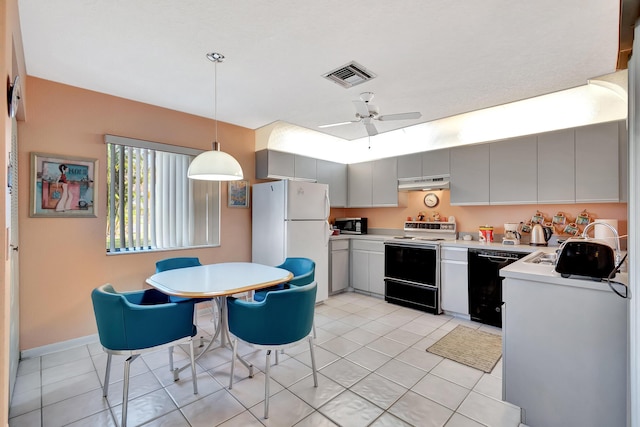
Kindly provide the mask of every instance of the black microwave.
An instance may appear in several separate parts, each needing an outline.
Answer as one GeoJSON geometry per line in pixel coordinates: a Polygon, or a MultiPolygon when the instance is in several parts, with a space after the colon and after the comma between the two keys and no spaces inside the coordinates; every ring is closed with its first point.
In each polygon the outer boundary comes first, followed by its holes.
{"type": "Polygon", "coordinates": [[[367,234],[367,218],[336,218],[335,223],[335,227],[340,230],[340,234],[367,234]]]}

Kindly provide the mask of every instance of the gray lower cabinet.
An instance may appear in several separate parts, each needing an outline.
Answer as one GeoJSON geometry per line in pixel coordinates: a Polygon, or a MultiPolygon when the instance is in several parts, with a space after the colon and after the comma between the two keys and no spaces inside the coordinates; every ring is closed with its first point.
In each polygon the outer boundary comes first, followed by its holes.
{"type": "Polygon", "coordinates": [[[347,165],[345,164],[327,161],[318,159],[316,164],[317,178],[317,182],[329,185],[329,197],[331,207],[347,207],[347,165]]]}
{"type": "Polygon", "coordinates": [[[488,205],[490,202],[489,196],[490,182],[490,151],[489,144],[481,144],[451,148],[450,154],[450,205],[488,205]]]}
{"type": "Polygon", "coordinates": [[[537,139],[535,135],[515,138],[489,144],[490,152],[490,204],[530,204],[537,203],[537,139]]]}
{"type": "Polygon", "coordinates": [[[341,292],[348,288],[349,284],[349,240],[330,240],[330,274],[329,293],[333,294],[341,292]]]}
{"type": "Polygon", "coordinates": [[[356,290],[384,296],[384,243],[380,241],[351,239],[351,285],[356,290]]]}
{"type": "Polygon", "coordinates": [[[567,129],[558,131],[539,134],[537,140],[537,198],[539,203],[575,203],[575,129],[567,129]]]}
{"type": "Polygon", "coordinates": [[[469,316],[468,282],[468,252],[467,248],[453,247],[441,247],[441,307],[445,312],[453,314],[459,314],[465,316],[469,316]]]}
{"type": "Polygon", "coordinates": [[[539,281],[507,277],[503,282],[503,399],[522,408],[524,424],[532,426],[559,427],[571,426],[592,427],[627,425],[627,333],[628,300],[618,297],[605,286],[575,279],[566,279],[566,284],[547,283],[542,276],[539,281]]]}

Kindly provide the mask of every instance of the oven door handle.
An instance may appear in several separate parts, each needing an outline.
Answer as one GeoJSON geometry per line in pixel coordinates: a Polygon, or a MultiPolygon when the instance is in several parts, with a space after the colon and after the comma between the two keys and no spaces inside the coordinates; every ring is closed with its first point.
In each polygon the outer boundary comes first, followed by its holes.
{"type": "Polygon", "coordinates": [[[493,262],[500,262],[509,261],[511,260],[516,261],[520,259],[516,257],[507,257],[497,256],[485,254],[477,254],[477,256],[482,258],[486,258],[493,262]]]}

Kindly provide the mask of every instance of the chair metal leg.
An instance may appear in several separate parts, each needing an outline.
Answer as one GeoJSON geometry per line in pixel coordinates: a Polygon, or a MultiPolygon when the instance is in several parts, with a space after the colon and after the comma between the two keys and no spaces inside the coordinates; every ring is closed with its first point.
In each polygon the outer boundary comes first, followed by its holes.
{"type": "Polygon", "coordinates": [[[111,365],[112,358],[112,354],[108,352],[106,369],[103,388],[103,397],[107,397],[108,393],[109,381],[111,365]]]}
{"type": "MultiPolygon", "coordinates": [[[[169,363],[170,371],[173,372],[174,370],[174,359],[173,357],[174,347],[172,346],[168,348],[169,356],[169,363]]],[[[176,380],[174,376],[174,380],[176,380]]]]}
{"type": "Polygon", "coordinates": [[[237,347],[238,341],[239,340],[235,339],[232,342],[232,357],[230,373],[229,387],[230,391],[232,389],[234,374],[236,357],[237,353],[237,347]]]}
{"type": "MultiPolygon", "coordinates": [[[[270,358],[271,350],[267,350],[266,355],[265,379],[265,398],[264,419],[268,419],[269,402],[270,386],[269,388],[270,372],[270,358]]],[[[277,355],[277,349],[276,352],[277,355]]]]}
{"type": "Polygon", "coordinates": [[[317,338],[316,328],[315,323],[315,321],[312,322],[313,333],[313,337],[314,339],[317,338]]]}
{"type": "Polygon", "coordinates": [[[275,354],[275,365],[278,365],[279,363],[279,353],[276,349],[275,354]]]}
{"type": "Polygon", "coordinates": [[[124,369],[123,392],[123,397],[122,416],[121,427],[126,427],[128,403],[129,380],[130,376],[130,364],[140,355],[132,355],[125,360],[124,369]]]}
{"type": "Polygon", "coordinates": [[[189,341],[190,360],[191,364],[192,376],[193,386],[193,390],[194,394],[198,394],[197,383],[194,352],[194,346],[193,339],[190,338],[189,341]]]}
{"type": "Polygon", "coordinates": [[[308,337],[309,343],[311,360],[312,364],[312,371],[314,382],[314,387],[318,387],[317,376],[317,372],[315,356],[313,340],[314,339],[310,336],[308,337]]]}

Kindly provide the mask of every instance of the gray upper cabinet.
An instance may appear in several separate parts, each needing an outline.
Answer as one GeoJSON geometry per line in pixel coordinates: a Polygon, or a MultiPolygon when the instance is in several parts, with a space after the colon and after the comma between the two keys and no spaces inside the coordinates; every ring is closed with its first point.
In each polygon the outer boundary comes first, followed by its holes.
{"type": "Polygon", "coordinates": [[[399,180],[404,180],[417,179],[422,177],[422,153],[413,153],[411,154],[405,155],[397,157],[397,171],[399,180]]]}
{"type": "Polygon", "coordinates": [[[532,135],[496,142],[490,144],[490,204],[532,204],[537,202],[537,151],[536,136],[532,135]]]}
{"type": "Polygon", "coordinates": [[[419,179],[423,177],[432,176],[448,175],[450,172],[450,149],[437,150],[419,153],[415,153],[397,157],[397,171],[399,180],[406,180],[419,179]]]}
{"type": "Polygon", "coordinates": [[[329,185],[329,197],[331,207],[347,207],[347,165],[318,159],[317,162],[317,182],[329,185]]]}
{"type": "Polygon", "coordinates": [[[290,179],[295,177],[295,161],[294,154],[264,149],[256,152],[256,179],[263,179],[271,178],[278,179],[290,179]]]}
{"type": "Polygon", "coordinates": [[[372,207],[372,184],[373,162],[363,162],[363,163],[348,164],[348,207],[372,207]]]}
{"type": "Polygon", "coordinates": [[[257,179],[289,179],[309,181],[315,182],[317,178],[316,169],[316,164],[317,160],[314,158],[266,149],[255,152],[255,156],[256,162],[255,171],[257,179]]]}
{"type": "Polygon", "coordinates": [[[620,201],[619,170],[619,153],[618,122],[608,122],[575,129],[576,183],[576,203],[602,202],[616,202],[620,201]]]}
{"type": "Polygon", "coordinates": [[[450,173],[450,149],[442,149],[422,153],[422,177],[432,176],[449,175],[450,173]]]}
{"type": "Polygon", "coordinates": [[[537,198],[539,203],[575,203],[575,129],[567,129],[558,131],[539,134],[537,140],[538,161],[537,166],[538,171],[537,182],[537,198]]]}
{"type": "Polygon", "coordinates": [[[626,120],[618,121],[619,154],[619,181],[620,185],[619,190],[619,194],[620,202],[628,202],[628,132],[626,126],[626,120]]]}
{"type": "Polygon", "coordinates": [[[379,160],[373,162],[372,169],[372,206],[398,206],[398,193],[397,170],[397,158],[387,158],[379,160]]]}
{"type": "Polygon", "coordinates": [[[398,206],[399,202],[397,183],[397,158],[387,158],[379,160],[348,165],[348,207],[393,207],[398,206]]]}
{"type": "Polygon", "coordinates": [[[489,178],[490,156],[489,144],[481,144],[452,148],[450,151],[450,201],[451,205],[489,205],[489,178]]]}
{"type": "Polygon", "coordinates": [[[306,180],[315,182],[317,178],[317,160],[314,158],[303,156],[298,155],[294,155],[294,175],[295,179],[300,180],[306,180]]]}

